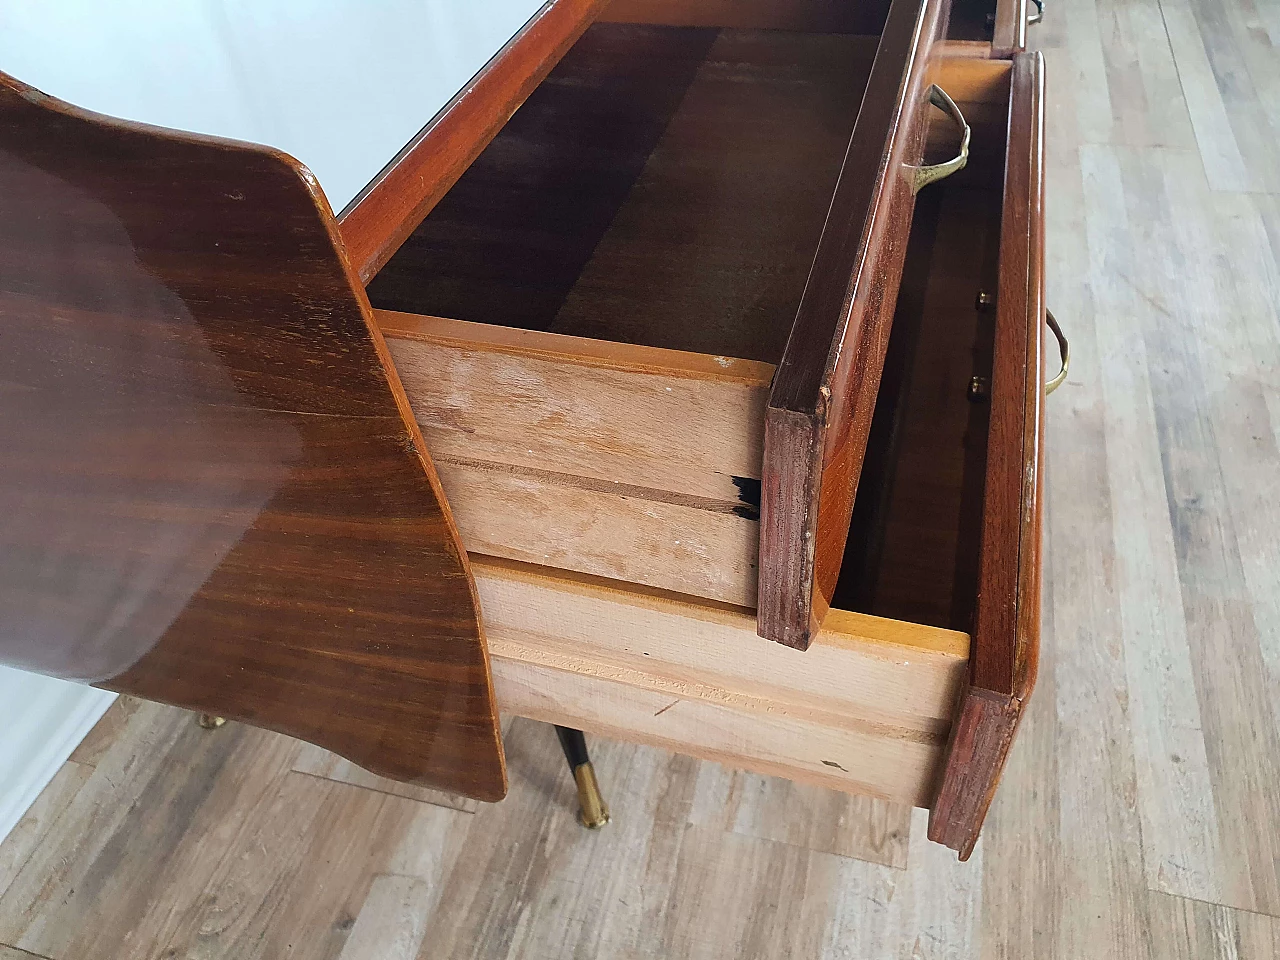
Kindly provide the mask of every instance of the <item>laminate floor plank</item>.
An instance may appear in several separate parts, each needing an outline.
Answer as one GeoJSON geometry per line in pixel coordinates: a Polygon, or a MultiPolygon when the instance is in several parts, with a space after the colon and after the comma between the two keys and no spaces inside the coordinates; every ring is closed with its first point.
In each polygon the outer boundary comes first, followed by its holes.
{"type": "Polygon", "coordinates": [[[712,762],[698,765],[694,799],[689,823],[757,839],[782,841],[814,851],[830,853],[899,868],[906,868],[911,825],[910,808],[871,797],[842,794],[826,789],[732,769],[712,762]]]}
{"type": "Polygon", "coordinates": [[[1175,536],[1169,515],[1142,325],[1134,321],[1153,308],[1133,285],[1144,243],[1143,225],[1130,223],[1122,160],[1126,147],[1081,146],[1087,231],[1096,308],[1095,329],[1099,339],[1099,377],[1106,445],[1124,455],[1107,458],[1105,479],[1111,494],[1119,623],[1124,649],[1143,836],[1144,863],[1149,886],[1172,893],[1219,902],[1228,896],[1228,875],[1236,873],[1221,851],[1217,815],[1178,576],[1175,536]]]}
{"type": "Polygon", "coordinates": [[[1272,0],[1049,0],[1045,22],[1029,31],[1048,61],[1048,301],[1073,343],[1072,376],[1047,403],[1045,621],[1039,682],[978,848],[967,864],[925,840],[924,813],[741,773],[654,749],[589,739],[614,822],[595,833],[575,823],[573,787],[551,728],[522,720],[506,724],[512,793],[501,805],[471,805],[382,782],[329,754],[235,724],[206,733],[184,712],[120,698],[0,847],[0,960],[323,958],[336,960],[735,957],[1263,960],[1280,957],[1280,231],[1280,2],[1272,0]]]}
{"type": "Polygon", "coordinates": [[[1197,671],[1197,684],[1223,839],[1229,857],[1247,867],[1248,894],[1225,903],[1280,916],[1280,733],[1275,706],[1280,687],[1266,665],[1264,633],[1244,570],[1238,531],[1278,517],[1273,495],[1253,504],[1257,491],[1238,488],[1252,467],[1248,451],[1240,448],[1258,427],[1248,416],[1248,389],[1265,369],[1277,369],[1274,305],[1263,337],[1253,319],[1265,315],[1252,291],[1268,288],[1270,303],[1280,291],[1273,264],[1259,264],[1248,247],[1250,230],[1244,218],[1229,216],[1237,195],[1209,195],[1198,164],[1181,154],[1160,157],[1165,192],[1180,199],[1175,217],[1170,203],[1161,234],[1173,247],[1156,261],[1167,266],[1151,279],[1162,286],[1171,309],[1146,331],[1147,352],[1160,374],[1153,378],[1170,511],[1176,532],[1185,617],[1197,671]],[[1196,289],[1184,289],[1189,277],[1196,289]]]}

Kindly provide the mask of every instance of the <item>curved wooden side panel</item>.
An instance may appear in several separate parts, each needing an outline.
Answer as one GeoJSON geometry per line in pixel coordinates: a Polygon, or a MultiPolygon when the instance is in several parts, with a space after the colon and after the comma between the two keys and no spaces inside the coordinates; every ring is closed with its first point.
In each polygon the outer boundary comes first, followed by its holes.
{"type": "Polygon", "coordinates": [[[486,653],[470,573],[429,458],[322,193],[305,167],[277,151],[117,121],[70,107],[0,74],[0,583],[0,662],[257,724],[320,744],[379,774],[493,800],[505,794],[505,773],[486,653]]]}

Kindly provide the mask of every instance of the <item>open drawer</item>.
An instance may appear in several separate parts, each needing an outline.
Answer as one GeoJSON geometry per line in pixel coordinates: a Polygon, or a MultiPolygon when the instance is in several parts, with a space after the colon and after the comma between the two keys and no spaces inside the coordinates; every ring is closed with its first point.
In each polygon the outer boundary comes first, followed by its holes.
{"type": "MultiPolygon", "coordinates": [[[[728,355],[708,347],[718,316],[733,336],[771,328],[729,323],[752,313],[715,313],[716,300],[746,289],[753,304],[783,281],[803,283],[772,223],[748,232],[752,179],[769,195],[777,184],[743,155],[742,192],[706,195],[705,164],[664,154],[681,119],[680,109],[622,197],[577,271],[556,281],[550,323],[525,322],[551,275],[526,268],[554,245],[573,246],[577,212],[560,207],[572,198],[601,221],[587,176],[542,182],[566,191],[546,202],[566,232],[514,233],[505,220],[521,213],[493,203],[483,224],[475,213],[496,178],[524,170],[511,142],[469,174],[371,291],[376,302],[425,299],[474,306],[460,319],[376,311],[473,562],[501,709],[773,773],[932,808],[931,836],[969,855],[1034,678],[1039,628],[1043,291],[1041,59],[1024,54],[1011,61],[945,56],[928,64],[928,78],[951,92],[973,129],[967,168],[921,193],[910,228],[876,402],[869,415],[861,484],[832,591],[833,611],[807,653],[756,636],[757,485],[772,367],[764,350],[728,355]],[[686,351],[630,341],[628,323],[685,288],[704,295],[705,309],[667,331],[686,351]],[[779,257],[776,274],[725,283],[707,263],[766,242],[779,257]],[[740,230],[741,245],[720,242],[721,229],[740,230]]],[[[943,117],[929,131],[928,153],[950,154],[957,136],[943,117]]],[[[789,83],[800,68],[817,69],[811,50],[787,63],[789,83]]],[[[692,127],[722,114],[689,116],[692,127]]],[[[806,116],[792,105],[792,129],[806,116]]],[[[789,142],[771,150],[791,158],[789,142]]]]}
{"type": "Polygon", "coordinates": [[[803,648],[825,613],[838,573],[911,221],[926,128],[932,116],[926,79],[928,52],[945,27],[946,0],[895,0],[837,22],[812,17],[795,24],[785,5],[680,4],[696,24],[597,22],[583,35],[367,288],[374,307],[462,323],[383,316],[385,331],[403,342],[395,357],[432,435],[428,442],[476,550],[757,608],[760,635],[803,648]]]}

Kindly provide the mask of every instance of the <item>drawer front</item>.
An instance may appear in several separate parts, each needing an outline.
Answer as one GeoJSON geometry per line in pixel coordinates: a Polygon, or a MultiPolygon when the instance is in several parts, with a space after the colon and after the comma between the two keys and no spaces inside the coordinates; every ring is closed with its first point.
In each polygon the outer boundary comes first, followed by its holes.
{"type": "Polygon", "coordinates": [[[879,384],[914,208],[914,169],[920,162],[928,121],[927,92],[930,53],[934,42],[946,34],[947,0],[893,0],[859,116],[799,309],[773,384],[766,419],[761,511],[758,628],[760,635],[804,650],[826,614],[838,576],[879,384]]]}
{"type": "Polygon", "coordinates": [[[931,811],[929,836],[969,856],[992,798],[1025,704],[1034,686],[1039,650],[1043,490],[1044,298],[1043,60],[1039,53],[1015,56],[1011,73],[994,360],[979,569],[969,681],[952,734],[940,789],[931,811]]]}
{"type": "Polygon", "coordinates": [[[501,713],[576,727],[618,739],[648,744],[758,772],[918,806],[928,806],[944,754],[956,698],[964,682],[969,639],[966,633],[834,610],[811,649],[803,654],[756,636],[754,618],[745,610],[689,602],[686,598],[544,568],[472,556],[492,661],[495,692],[501,713]]]}

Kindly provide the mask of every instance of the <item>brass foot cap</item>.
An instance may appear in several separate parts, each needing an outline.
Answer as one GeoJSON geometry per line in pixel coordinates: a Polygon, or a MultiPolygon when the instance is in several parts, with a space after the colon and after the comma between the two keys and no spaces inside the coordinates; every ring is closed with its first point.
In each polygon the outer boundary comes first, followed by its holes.
{"type": "Polygon", "coordinates": [[[215,729],[223,726],[226,722],[225,718],[205,713],[201,713],[198,718],[198,722],[199,726],[205,729],[215,729]]]}
{"type": "Polygon", "coordinates": [[[574,777],[577,787],[580,808],[579,819],[582,825],[590,829],[597,829],[610,822],[610,813],[601,795],[592,764],[588,762],[574,768],[574,777]]]}

